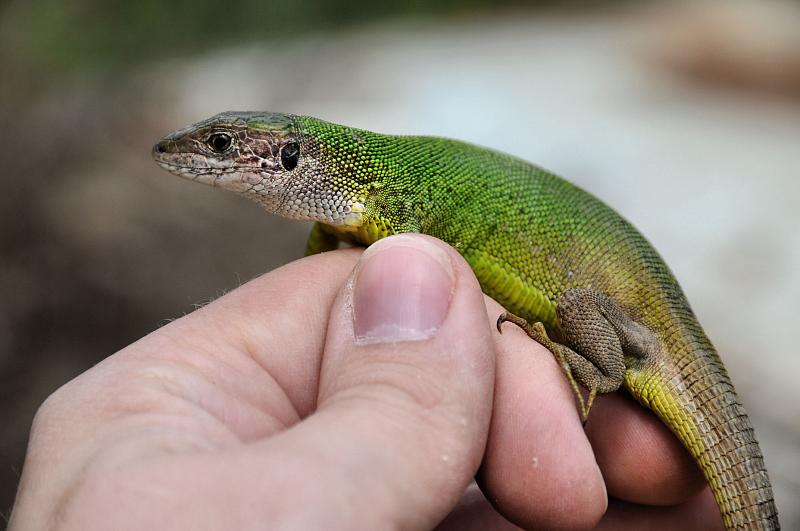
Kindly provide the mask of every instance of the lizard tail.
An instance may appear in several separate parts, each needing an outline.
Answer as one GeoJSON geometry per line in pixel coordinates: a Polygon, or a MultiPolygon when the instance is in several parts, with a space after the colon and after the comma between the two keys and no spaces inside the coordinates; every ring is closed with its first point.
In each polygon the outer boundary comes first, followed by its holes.
{"type": "Polygon", "coordinates": [[[745,529],[776,530],[780,529],[771,486],[762,455],[752,425],[714,348],[701,332],[671,362],[663,357],[641,370],[629,370],[626,375],[626,386],[641,403],[655,412],[684,444],[700,467],[712,490],[727,529],[745,529]]]}

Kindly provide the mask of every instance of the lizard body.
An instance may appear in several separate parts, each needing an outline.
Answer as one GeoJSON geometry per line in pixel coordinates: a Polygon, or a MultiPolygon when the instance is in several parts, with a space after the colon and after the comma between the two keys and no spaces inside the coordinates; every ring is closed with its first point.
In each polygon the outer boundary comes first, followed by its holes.
{"type": "Polygon", "coordinates": [[[643,405],[653,410],[684,444],[706,476],[728,529],[779,529],[769,478],[750,422],[721,361],[670,270],[647,240],[628,222],[595,197],[547,171],[511,156],[450,139],[383,135],[300,116],[258,113],[224,113],[167,136],[152,149],[155,160],[164,168],[183,177],[236,191],[261,203],[268,211],[285,217],[316,221],[308,243],[307,254],[336,248],[339,240],[366,245],[393,233],[421,232],[445,240],[461,253],[473,269],[483,289],[513,314],[497,321],[511,320],[554,353],[575,391],[584,421],[596,393],[614,391],[622,385],[643,405]],[[575,381],[591,391],[585,403],[575,381]]]}

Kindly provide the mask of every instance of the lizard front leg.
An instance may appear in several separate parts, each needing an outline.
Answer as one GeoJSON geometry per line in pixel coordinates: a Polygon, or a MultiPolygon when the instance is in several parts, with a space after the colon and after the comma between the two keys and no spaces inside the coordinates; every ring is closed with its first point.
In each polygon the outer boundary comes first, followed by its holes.
{"type": "Polygon", "coordinates": [[[324,252],[338,249],[340,241],[339,238],[326,229],[325,225],[316,221],[313,225],[306,244],[305,256],[308,256],[324,252]]]}
{"type": "Polygon", "coordinates": [[[553,341],[547,334],[542,322],[530,323],[513,314],[505,313],[498,318],[497,325],[499,331],[503,322],[510,321],[523,329],[528,335],[551,351],[564,372],[575,394],[579,406],[581,418],[585,424],[597,393],[615,392],[623,383],[626,369],[625,354],[638,357],[644,356],[652,347],[652,338],[646,329],[631,319],[606,295],[589,289],[573,288],[562,294],[557,303],[556,310],[559,325],[564,333],[564,344],[553,341]],[[585,401],[577,383],[590,392],[585,401]]]}

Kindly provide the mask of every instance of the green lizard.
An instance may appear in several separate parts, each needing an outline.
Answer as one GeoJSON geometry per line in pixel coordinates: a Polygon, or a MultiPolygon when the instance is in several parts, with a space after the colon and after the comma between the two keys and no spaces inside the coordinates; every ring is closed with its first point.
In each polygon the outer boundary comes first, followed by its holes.
{"type": "Polygon", "coordinates": [[[456,248],[472,267],[484,291],[512,313],[501,315],[497,322],[512,321],[553,352],[574,389],[584,421],[597,393],[613,392],[623,385],[641,404],[653,410],[687,447],[708,480],[728,529],[780,529],[771,486],[753,429],[718,355],[694,315],[678,283],[655,250],[633,226],[589,193],[538,167],[505,154],[444,138],[383,135],[333,124],[315,118],[264,112],[227,112],[171,134],[154,146],[152,155],[161,167],[182,177],[238,192],[262,204],[268,211],[289,218],[315,221],[307,246],[307,255],[336,248],[340,241],[367,245],[393,233],[418,232],[438,237],[456,248]],[[575,381],[590,392],[585,400],[575,381]]]}

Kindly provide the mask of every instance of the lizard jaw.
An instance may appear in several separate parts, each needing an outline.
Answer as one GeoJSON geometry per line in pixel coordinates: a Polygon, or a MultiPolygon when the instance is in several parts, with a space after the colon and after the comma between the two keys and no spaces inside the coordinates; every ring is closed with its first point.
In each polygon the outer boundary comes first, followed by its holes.
{"type": "Polygon", "coordinates": [[[248,174],[233,168],[225,169],[201,168],[178,165],[163,161],[157,161],[160,167],[173,174],[186,179],[216,187],[238,192],[247,192],[253,185],[249,183],[248,174]]]}
{"type": "Polygon", "coordinates": [[[242,193],[249,191],[253,186],[261,181],[262,177],[238,166],[231,160],[217,160],[200,154],[188,152],[171,152],[164,149],[162,141],[154,146],[152,153],[153,158],[160,167],[173,174],[186,179],[216,187],[242,193]]]}

